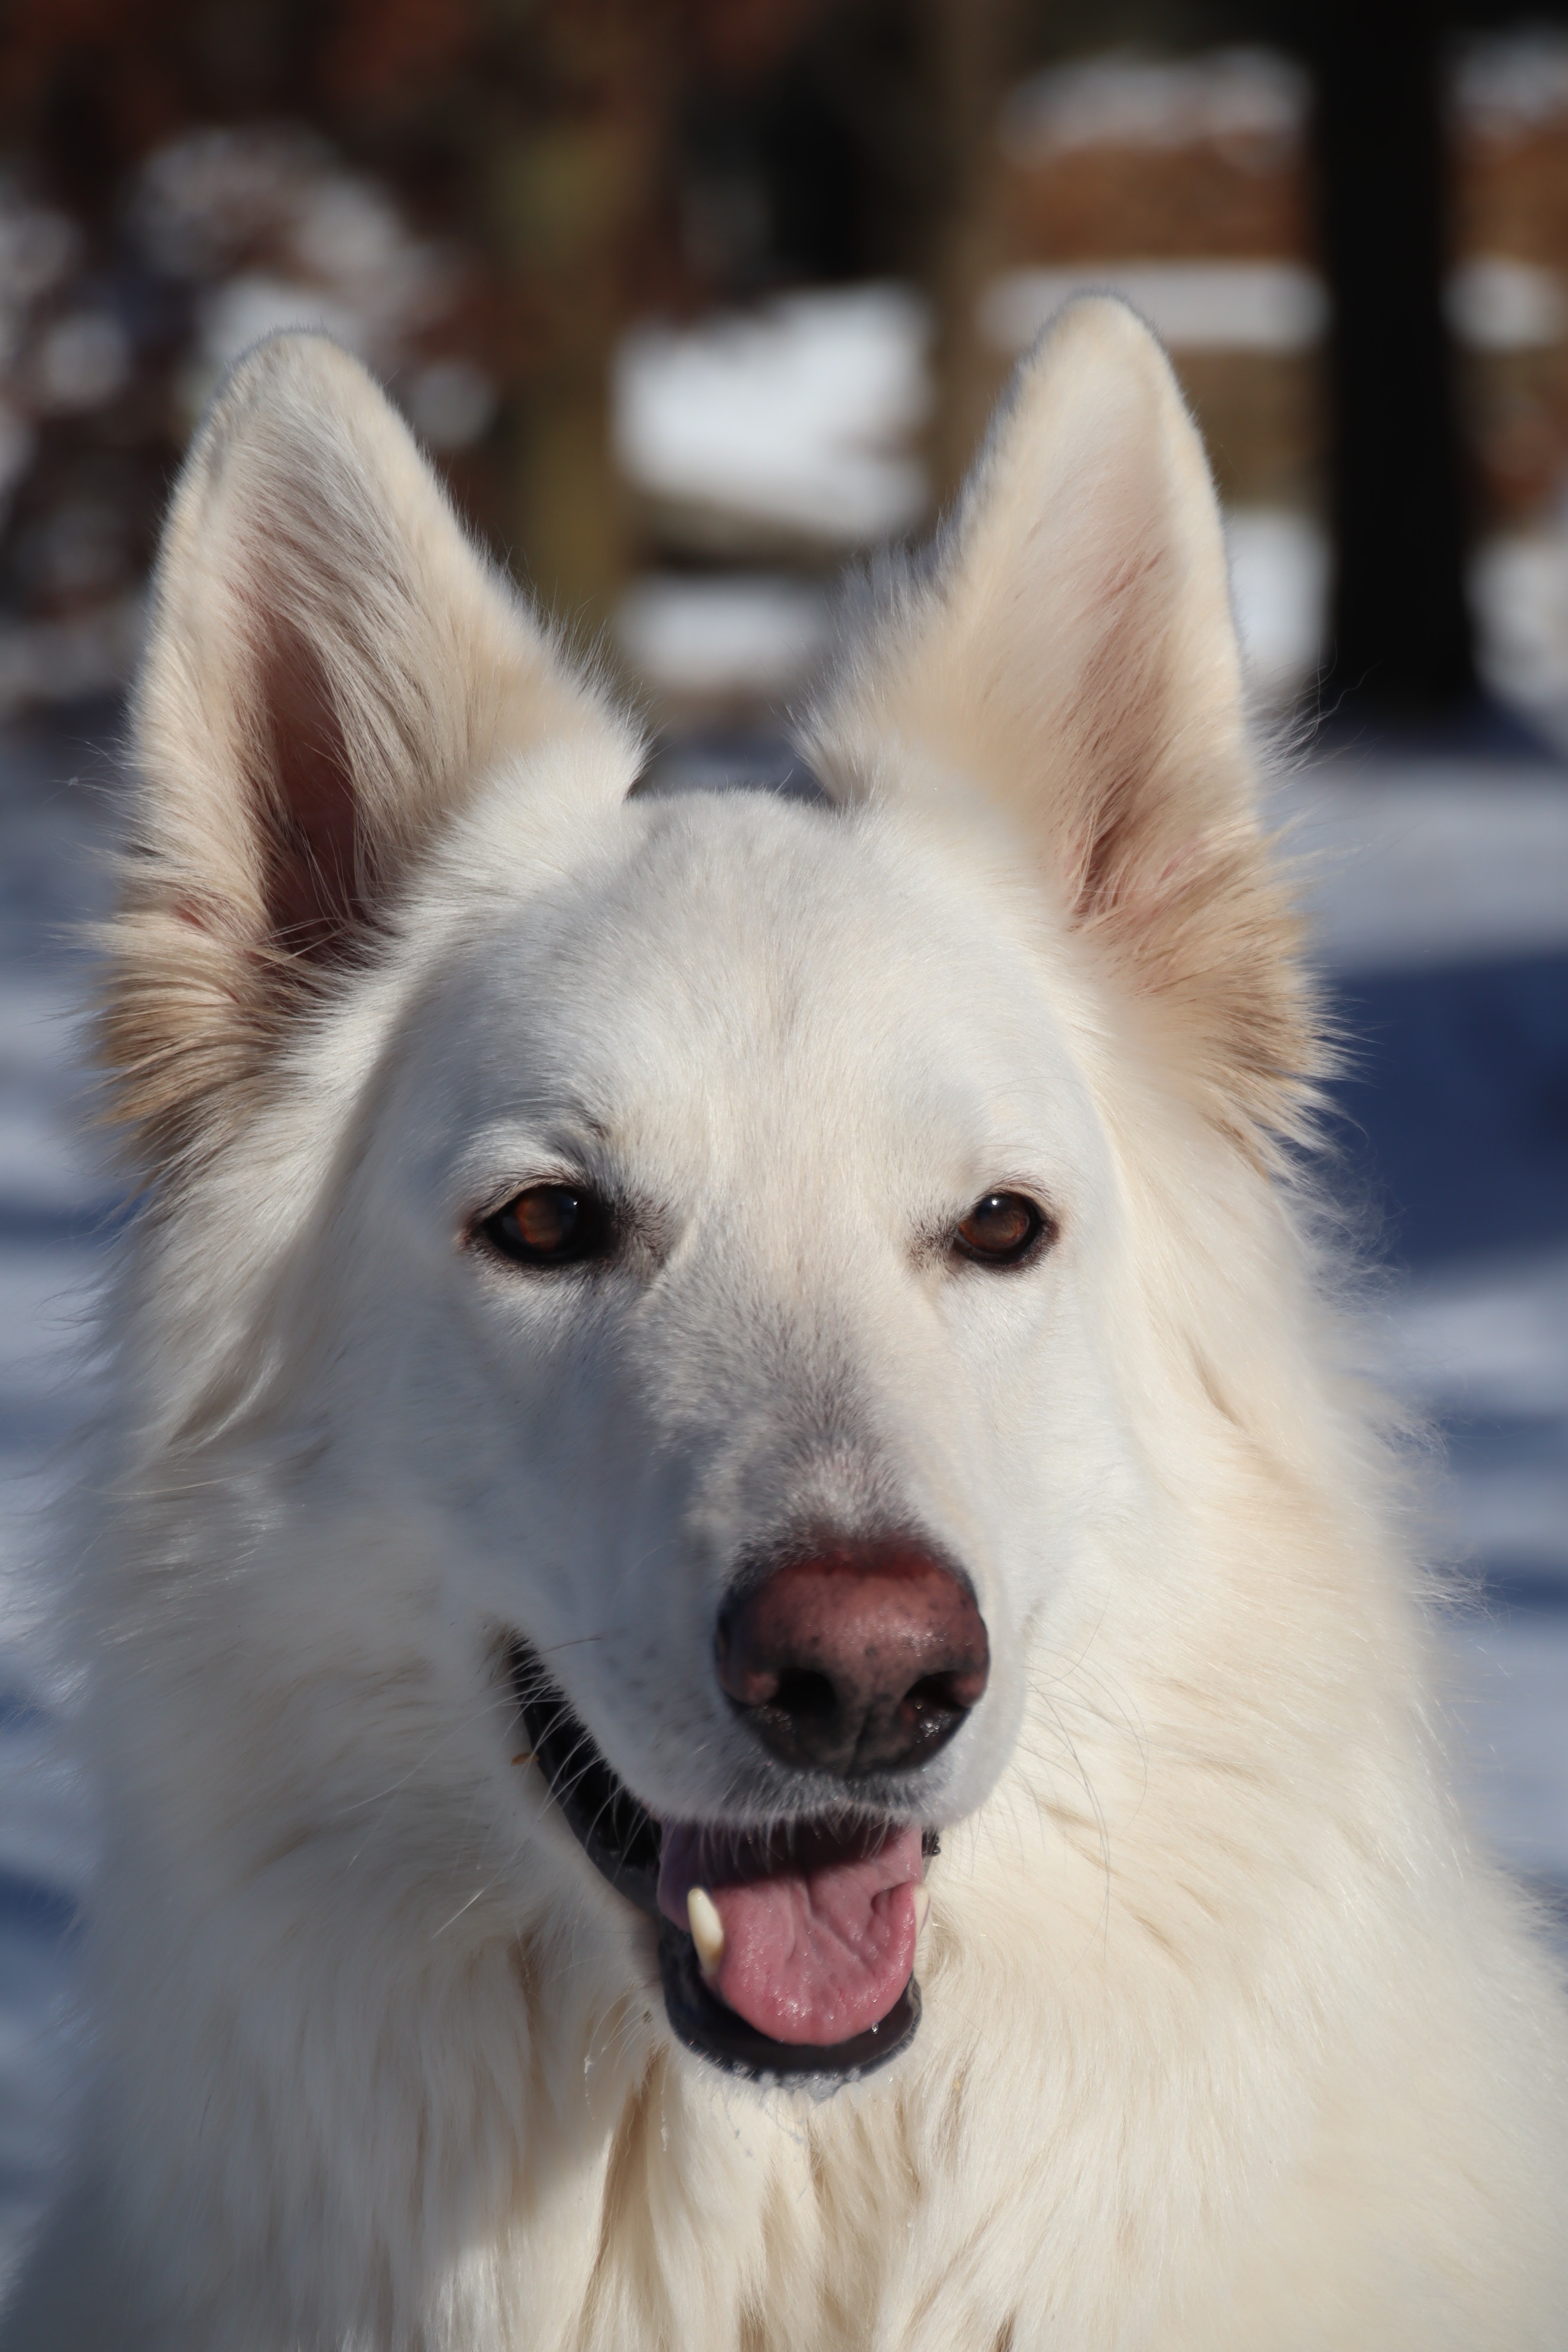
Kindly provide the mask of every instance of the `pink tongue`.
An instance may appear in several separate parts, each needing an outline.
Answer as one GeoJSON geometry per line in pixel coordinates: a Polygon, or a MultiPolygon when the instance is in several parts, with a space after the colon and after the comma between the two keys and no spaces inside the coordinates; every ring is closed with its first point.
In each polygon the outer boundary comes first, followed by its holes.
{"type": "Polygon", "coordinates": [[[687,1895],[694,1885],[707,1887],[724,1929],[723,1955],[709,1986],[731,2009],[759,2031],[781,2042],[829,2046],[848,2040],[879,2022],[891,2010],[912,1973],[916,1936],[914,1892],[924,1872],[920,1824],[847,1832],[796,1826],[784,1838],[738,1838],[673,1822],[663,1827],[658,1898],[660,1911],[684,1929],[689,1927],[687,1895]]]}

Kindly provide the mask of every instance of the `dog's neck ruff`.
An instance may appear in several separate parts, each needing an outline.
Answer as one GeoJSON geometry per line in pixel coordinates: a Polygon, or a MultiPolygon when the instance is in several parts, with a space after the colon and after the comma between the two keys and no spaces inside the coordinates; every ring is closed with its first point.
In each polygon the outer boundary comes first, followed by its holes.
{"type": "MultiPolygon", "coordinates": [[[[725,2071],[764,2087],[784,2084],[826,2091],[858,2081],[909,2047],[921,2020],[921,1995],[912,1972],[897,1969],[903,1979],[889,2005],[865,2027],[830,2043],[779,2038],[759,2028],[718,1995],[705,1977],[693,1937],[659,1903],[665,1829],[626,1788],[527,1645],[517,1642],[510,1651],[511,1680],[530,1755],[586,1857],[616,1893],[658,1922],[659,1967],[668,2023],[682,2044],[725,2071]]],[[[893,1831],[884,1840],[896,1853],[883,1874],[897,1882],[910,1876],[908,1844],[914,1839],[914,1863],[938,1850],[934,1834],[893,1831]]],[[[863,1824],[851,1838],[861,1868],[868,1840],[863,1824]]]]}

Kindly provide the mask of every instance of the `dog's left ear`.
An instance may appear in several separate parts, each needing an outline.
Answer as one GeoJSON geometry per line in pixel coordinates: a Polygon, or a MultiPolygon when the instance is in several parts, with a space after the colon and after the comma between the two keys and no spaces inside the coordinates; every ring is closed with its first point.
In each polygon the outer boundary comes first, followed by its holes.
{"type": "Polygon", "coordinates": [[[900,793],[908,772],[964,779],[1006,809],[1043,882],[1155,1024],[1161,1058],[1215,1120],[1256,1150],[1299,1122],[1304,1079],[1317,1066],[1308,992],[1294,959],[1298,929],[1261,831],[1219,511],[1201,444],[1163,351],[1134,313],[1116,300],[1095,297],[1068,306],[1021,368],[931,572],[897,590],[816,721],[812,750],[831,788],[850,798],[900,793]]]}
{"type": "Polygon", "coordinates": [[[219,391],[193,446],[165,526],[133,723],[139,782],[135,836],[113,925],[100,1034],[119,1110],[148,1173],[223,1140],[267,1090],[269,1064],[331,966],[363,951],[425,845],[499,757],[565,738],[594,752],[577,767],[623,793],[637,764],[630,734],[568,665],[517,594],[470,544],[406,427],[362,366],[323,336],[286,333],[265,341],[237,363],[219,391]]]}

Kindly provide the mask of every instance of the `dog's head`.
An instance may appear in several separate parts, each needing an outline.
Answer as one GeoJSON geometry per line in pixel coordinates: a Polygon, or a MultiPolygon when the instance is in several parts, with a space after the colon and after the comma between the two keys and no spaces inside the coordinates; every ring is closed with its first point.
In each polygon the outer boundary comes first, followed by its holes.
{"type": "Polygon", "coordinates": [[[1025,369],[944,547],[881,597],[800,736],[823,798],[639,793],[637,736],[468,544],[402,425],[356,365],[322,339],[279,338],[240,362],[205,424],[169,520],[138,717],[142,822],[114,940],[106,1048],[152,1190],[137,1342],[159,1371],[141,1468],[149,1495],[227,1494],[223,1567],[187,1544],[188,1605],[231,1626],[227,1663],[272,1714],[303,1835],[374,1804],[404,1822],[396,1867],[479,1860],[486,1918],[514,1929],[564,1882],[601,1920],[659,1918],[669,2016],[689,2043],[742,2070],[835,2072],[873,2063],[911,2032],[924,1864],[941,1832],[981,1808],[1014,1759],[1039,1660],[1108,1601],[1089,1568],[1160,1476],[1139,1433],[1163,1345],[1146,1270],[1179,1298],[1183,1235],[1160,1204],[1159,1167],[1242,1201],[1291,1110],[1308,1052],[1285,916],[1257,827],[1220,527],[1200,448],[1161,352],[1128,311],[1100,300],[1068,311],[1025,369]]]}

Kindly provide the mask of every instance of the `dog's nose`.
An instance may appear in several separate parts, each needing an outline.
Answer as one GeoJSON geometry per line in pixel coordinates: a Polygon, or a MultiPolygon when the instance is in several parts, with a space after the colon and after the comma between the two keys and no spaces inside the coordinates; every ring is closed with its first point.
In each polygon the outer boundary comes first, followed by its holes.
{"type": "Polygon", "coordinates": [[[853,1778],[913,1767],[949,1741],[985,1688],[990,1665],[986,1629],[972,1593],[953,1570],[924,1549],[905,1542],[831,1543],[786,1560],[723,1611],[718,1627],[717,1654],[721,1685],[772,1751],[786,1761],[853,1778]]]}

